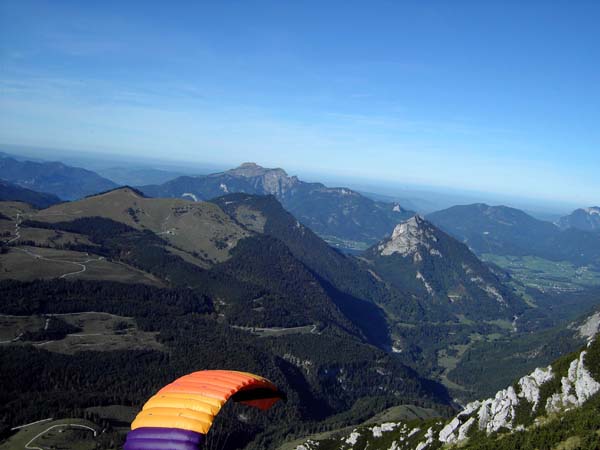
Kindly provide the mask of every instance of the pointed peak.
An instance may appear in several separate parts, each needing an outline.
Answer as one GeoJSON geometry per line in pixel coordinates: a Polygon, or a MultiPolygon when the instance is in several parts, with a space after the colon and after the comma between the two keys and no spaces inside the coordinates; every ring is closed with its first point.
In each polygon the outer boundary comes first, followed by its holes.
{"type": "Polygon", "coordinates": [[[417,214],[415,214],[404,222],[409,223],[421,226],[422,225],[427,223],[427,222],[421,215],[417,214]]]}
{"type": "Polygon", "coordinates": [[[412,229],[426,227],[432,227],[428,221],[418,214],[415,215],[399,223],[394,229],[392,236],[392,240],[395,237],[393,236],[403,234],[407,232],[412,229]]]}
{"type": "Polygon", "coordinates": [[[146,195],[137,189],[127,185],[123,185],[125,186],[120,186],[106,191],[89,195],[83,198],[92,198],[101,196],[112,195],[116,195],[125,194],[132,195],[139,198],[147,198],[146,195]]]}
{"type": "Polygon", "coordinates": [[[394,253],[399,253],[404,256],[415,254],[421,247],[429,250],[433,248],[438,239],[435,235],[435,228],[418,214],[398,224],[394,229],[390,238],[380,244],[378,248],[382,255],[390,255],[394,253]]]}

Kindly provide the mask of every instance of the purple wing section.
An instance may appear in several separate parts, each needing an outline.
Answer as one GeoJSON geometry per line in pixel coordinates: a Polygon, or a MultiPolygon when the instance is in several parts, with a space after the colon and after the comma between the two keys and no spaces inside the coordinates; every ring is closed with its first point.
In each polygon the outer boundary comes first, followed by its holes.
{"type": "Polygon", "coordinates": [[[205,435],[192,431],[173,428],[141,427],[129,432],[124,446],[124,450],[197,450],[204,439],[205,435]]]}

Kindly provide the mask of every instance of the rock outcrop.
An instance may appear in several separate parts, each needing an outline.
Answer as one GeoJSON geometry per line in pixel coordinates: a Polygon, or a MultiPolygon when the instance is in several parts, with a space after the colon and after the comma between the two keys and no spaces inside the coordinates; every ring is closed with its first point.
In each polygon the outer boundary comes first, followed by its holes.
{"type": "Polygon", "coordinates": [[[410,256],[414,255],[421,250],[428,251],[433,255],[442,257],[442,255],[432,244],[437,242],[437,238],[432,227],[428,225],[426,221],[417,214],[411,218],[399,224],[395,227],[389,240],[385,241],[378,246],[381,255],[388,256],[397,253],[403,256],[410,256]]]}
{"type": "MultiPolygon", "coordinates": [[[[379,449],[394,450],[436,450],[450,446],[469,446],[467,440],[475,434],[479,440],[486,435],[491,439],[503,439],[502,435],[520,432],[533,432],[544,423],[566,411],[581,407],[600,391],[600,382],[593,377],[600,378],[598,368],[589,366],[585,359],[598,360],[600,342],[593,340],[587,349],[581,351],[573,360],[563,359],[552,365],[537,369],[517,381],[514,385],[500,391],[492,398],[472,402],[466,405],[463,410],[450,420],[445,422],[433,419],[426,422],[421,426],[399,422],[388,422],[373,426],[357,427],[347,435],[328,440],[326,448],[330,449],[351,450],[379,449]]],[[[297,446],[295,450],[316,450],[320,446],[318,441],[306,441],[303,445],[297,446]]]]}
{"type": "Polygon", "coordinates": [[[526,307],[523,301],[503,279],[480,260],[464,245],[420,216],[416,215],[396,225],[391,235],[365,251],[360,259],[368,264],[365,266],[380,278],[405,292],[409,292],[421,299],[426,306],[443,310],[442,314],[451,313],[463,314],[473,318],[488,320],[492,317],[508,320],[518,314],[526,307]]]}
{"type": "Polygon", "coordinates": [[[595,207],[581,208],[574,211],[570,214],[559,219],[557,225],[563,229],[573,228],[585,231],[600,231],[600,207],[596,206],[595,207]]]}
{"type": "Polygon", "coordinates": [[[520,379],[518,383],[520,390],[519,397],[524,399],[533,405],[533,412],[537,409],[539,403],[540,393],[540,386],[545,383],[551,380],[553,377],[552,367],[550,365],[545,369],[536,368],[531,374],[520,379]]]}
{"type": "Polygon", "coordinates": [[[549,413],[580,406],[592,396],[600,390],[600,383],[593,379],[589,371],[584,365],[584,361],[587,351],[582,351],[579,358],[571,362],[569,368],[567,377],[561,378],[561,392],[553,394],[547,401],[546,405],[546,409],[549,413]]]}

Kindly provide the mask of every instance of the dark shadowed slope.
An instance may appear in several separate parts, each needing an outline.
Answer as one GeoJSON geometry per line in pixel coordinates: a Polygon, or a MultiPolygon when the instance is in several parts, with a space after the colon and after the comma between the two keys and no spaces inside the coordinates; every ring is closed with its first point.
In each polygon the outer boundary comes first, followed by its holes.
{"type": "Polygon", "coordinates": [[[19,161],[13,158],[0,156],[0,178],[19,186],[41,192],[51,193],[64,200],[71,200],[115,188],[117,185],[113,182],[100,176],[94,172],[80,168],[68,166],[59,162],[45,162],[19,161]]]}
{"type": "Polygon", "coordinates": [[[0,201],[18,201],[27,203],[38,208],[45,208],[61,202],[61,201],[56,195],[36,191],[24,188],[15,184],[0,180],[0,201]]]}
{"type": "Polygon", "coordinates": [[[557,261],[568,261],[578,265],[600,264],[600,234],[573,229],[562,231],[554,224],[536,219],[517,209],[501,206],[490,206],[483,204],[456,206],[427,215],[427,219],[445,231],[466,244],[477,254],[491,253],[498,255],[526,256],[530,255],[557,261]]]}

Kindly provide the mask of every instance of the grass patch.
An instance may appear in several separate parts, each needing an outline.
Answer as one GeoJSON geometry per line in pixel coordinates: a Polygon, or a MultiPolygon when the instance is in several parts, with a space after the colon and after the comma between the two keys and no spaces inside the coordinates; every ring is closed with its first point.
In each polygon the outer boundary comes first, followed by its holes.
{"type": "MultiPolygon", "coordinates": [[[[53,352],[67,354],[73,354],[79,351],[91,350],[99,351],[134,350],[162,350],[164,346],[156,341],[156,332],[147,332],[139,330],[134,319],[100,312],[82,312],[84,313],[61,314],[55,315],[63,321],[82,330],[78,332],[70,334],[59,340],[49,340],[31,344],[37,347],[53,352]]],[[[23,345],[22,340],[13,340],[22,333],[38,331],[44,326],[45,316],[0,316],[0,324],[2,345],[23,345]]]]}
{"type": "Polygon", "coordinates": [[[567,261],[554,261],[532,256],[503,256],[491,254],[483,254],[481,259],[495,264],[508,271],[519,281],[528,287],[534,288],[544,292],[562,292],[578,290],[587,287],[600,286],[600,272],[588,266],[579,267],[567,261]]]}
{"type": "Polygon", "coordinates": [[[0,280],[13,279],[24,281],[30,281],[38,279],[46,279],[59,278],[64,276],[69,279],[96,279],[129,283],[139,283],[159,286],[163,284],[154,276],[125,264],[101,259],[97,256],[75,251],[24,246],[16,248],[10,248],[9,252],[0,256],[0,280]],[[83,267],[79,264],[85,265],[85,271],[82,271],[83,267]]]}

